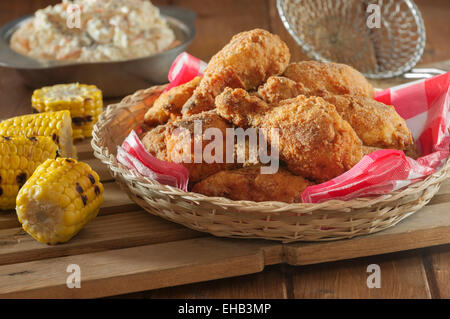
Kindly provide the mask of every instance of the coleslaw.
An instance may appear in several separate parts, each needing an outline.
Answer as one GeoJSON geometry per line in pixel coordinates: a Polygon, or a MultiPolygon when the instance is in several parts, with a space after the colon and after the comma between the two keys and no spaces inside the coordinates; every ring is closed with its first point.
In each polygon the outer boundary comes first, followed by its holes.
{"type": "Polygon", "coordinates": [[[143,57],[161,52],[171,47],[175,40],[175,35],[168,25],[166,20],[160,15],[159,9],[149,1],[143,0],[64,0],[60,3],[37,11],[32,19],[22,25],[12,36],[10,45],[16,51],[27,56],[40,60],[48,60],[92,62],[117,61],[143,57]]]}

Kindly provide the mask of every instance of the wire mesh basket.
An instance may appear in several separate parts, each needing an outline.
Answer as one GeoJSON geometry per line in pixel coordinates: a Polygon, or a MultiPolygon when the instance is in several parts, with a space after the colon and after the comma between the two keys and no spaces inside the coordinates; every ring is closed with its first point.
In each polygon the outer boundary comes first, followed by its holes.
{"type": "Polygon", "coordinates": [[[284,25],[292,36],[310,58],[325,62],[337,62],[351,65],[360,71],[368,78],[388,78],[400,75],[412,69],[420,59],[424,50],[426,37],[424,24],[420,12],[414,2],[409,0],[380,0],[376,1],[360,0],[277,0],[277,8],[284,25]]]}

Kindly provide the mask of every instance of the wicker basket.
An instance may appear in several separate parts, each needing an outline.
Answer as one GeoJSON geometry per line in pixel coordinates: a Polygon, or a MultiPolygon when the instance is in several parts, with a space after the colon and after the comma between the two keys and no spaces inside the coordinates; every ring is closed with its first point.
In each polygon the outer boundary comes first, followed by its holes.
{"type": "Polygon", "coordinates": [[[117,104],[111,105],[103,112],[94,128],[92,143],[95,156],[108,166],[113,176],[132,199],[150,213],[199,231],[210,233],[217,236],[232,237],[261,238],[286,242],[299,241],[319,241],[343,239],[376,232],[395,225],[427,204],[436,193],[444,180],[450,167],[450,160],[440,169],[424,180],[397,191],[381,196],[343,201],[332,200],[318,204],[289,204],[281,202],[266,202],[234,201],[226,198],[210,197],[190,192],[184,192],[179,189],[161,184],[150,179],[141,176],[136,172],[127,168],[116,161],[115,156],[117,147],[131,131],[142,123],[145,112],[165,87],[159,86],[139,91],[127,97],[117,104]]]}

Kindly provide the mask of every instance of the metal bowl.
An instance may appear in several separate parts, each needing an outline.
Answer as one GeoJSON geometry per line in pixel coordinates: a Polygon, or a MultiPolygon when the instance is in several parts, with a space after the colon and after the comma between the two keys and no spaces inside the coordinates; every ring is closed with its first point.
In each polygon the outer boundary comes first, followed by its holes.
{"type": "Polygon", "coordinates": [[[122,61],[85,63],[73,62],[44,62],[32,59],[18,53],[11,49],[9,45],[11,36],[23,23],[32,18],[31,14],[8,23],[0,29],[0,66],[16,69],[23,79],[25,84],[34,89],[49,85],[77,82],[96,85],[102,90],[105,97],[117,97],[127,95],[144,88],[154,85],[162,84],[168,81],[167,76],[171,65],[177,55],[184,51],[194,38],[196,34],[194,22],[196,16],[194,12],[182,8],[170,7],[159,7],[162,15],[167,19],[168,23],[180,44],[172,49],[146,57],[122,61]]]}

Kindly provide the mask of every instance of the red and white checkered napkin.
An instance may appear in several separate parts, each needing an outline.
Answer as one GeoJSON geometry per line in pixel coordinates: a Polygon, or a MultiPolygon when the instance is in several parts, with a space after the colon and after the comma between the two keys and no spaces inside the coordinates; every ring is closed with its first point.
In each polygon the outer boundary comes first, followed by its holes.
{"type": "Polygon", "coordinates": [[[349,171],[327,182],[309,187],[302,193],[302,202],[317,203],[332,199],[347,200],[363,196],[385,194],[421,180],[432,173],[444,163],[450,153],[450,72],[433,78],[403,85],[385,90],[376,94],[375,99],[386,104],[394,105],[395,109],[406,121],[418,146],[420,153],[424,155],[416,160],[405,156],[403,152],[394,150],[382,150],[376,151],[366,156],[349,171]]]}
{"type": "Polygon", "coordinates": [[[153,156],[147,151],[136,133],[133,129],[123,142],[122,145],[117,147],[117,153],[116,158],[118,162],[130,169],[134,169],[142,175],[150,178],[163,184],[179,188],[187,192],[187,190],[189,175],[188,169],[181,165],[176,163],[172,163],[161,160],[153,156]]]}

